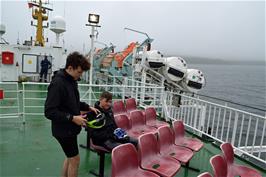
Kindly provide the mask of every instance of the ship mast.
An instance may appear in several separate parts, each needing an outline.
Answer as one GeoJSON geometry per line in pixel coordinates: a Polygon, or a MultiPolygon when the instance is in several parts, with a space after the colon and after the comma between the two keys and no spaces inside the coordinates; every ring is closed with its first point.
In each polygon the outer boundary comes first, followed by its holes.
{"type": "Polygon", "coordinates": [[[44,28],[48,28],[48,22],[46,26],[43,26],[43,22],[48,20],[48,15],[45,14],[48,14],[47,11],[52,11],[52,9],[47,7],[44,7],[42,1],[42,0],[37,1],[39,2],[33,1],[28,3],[30,9],[31,7],[32,9],[32,16],[34,20],[37,20],[37,25],[34,25],[32,21],[32,26],[35,26],[36,28],[36,33],[35,46],[45,46],[45,42],[43,34],[43,30],[44,28]]]}

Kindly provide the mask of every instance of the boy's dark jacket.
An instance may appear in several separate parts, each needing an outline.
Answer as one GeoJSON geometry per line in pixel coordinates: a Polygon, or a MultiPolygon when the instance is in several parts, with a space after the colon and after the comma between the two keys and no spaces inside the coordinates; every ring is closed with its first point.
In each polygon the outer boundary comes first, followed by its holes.
{"type": "Polygon", "coordinates": [[[96,102],[94,107],[98,109],[101,113],[104,113],[106,118],[106,122],[104,126],[101,128],[97,129],[93,129],[91,132],[91,137],[94,144],[98,145],[102,145],[105,141],[109,139],[113,139],[114,137],[113,133],[116,128],[118,128],[115,122],[112,110],[110,107],[108,110],[104,110],[99,106],[100,102],[98,102],[100,101],[96,102]]]}
{"type": "Polygon", "coordinates": [[[80,102],[80,98],[78,88],[77,81],[74,80],[72,76],[71,76],[64,70],[59,70],[55,75],[52,80],[48,88],[48,92],[45,104],[45,108],[44,112],[46,117],[51,120],[52,124],[52,132],[53,136],[58,137],[68,137],[75,136],[81,132],[81,126],[76,125],[72,120],[73,116],[80,115],[80,111],[89,111],[89,105],[83,102],[80,102]]]}

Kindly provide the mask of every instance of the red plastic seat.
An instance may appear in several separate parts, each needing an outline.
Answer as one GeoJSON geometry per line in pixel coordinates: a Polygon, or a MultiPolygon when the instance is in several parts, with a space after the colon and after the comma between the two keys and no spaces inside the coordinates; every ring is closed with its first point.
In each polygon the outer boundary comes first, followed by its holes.
{"type": "Polygon", "coordinates": [[[216,155],[212,157],[211,156],[210,162],[213,169],[214,175],[214,177],[234,177],[229,175],[228,175],[227,171],[227,167],[226,163],[224,159],[221,155],[216,155]]]}
{"type": "Polygon", "coordinates": [[[113,104],[113,111],[114,115],[124,114],[128,114],[127,113],[126,109],[122,100],[118,100],[120,101],[115,101],[113,104]]]}
{"type": "Polygon", "coordinates": [[[118,115],[114,116],[115,120],[117,126],[125,130],[129,136],[134,138],[137,139],[138,139],[138,137],[142,135],[142,132],[133,131],[132,128],[131,123],[127,115],[121,114],[123,115],[118,115]]]}
{"type": "Polygon", "coordinates": [[[130,114],[130,118],[132,127],[132,132],[135,133],[139,132],[143,134],[148,133],[152,133],[156,134],[157,133],[157,129],[153,127],[149,126],[145,124],[145,120],[144,116],[141,111],[137,110],[136,111],[132,111],[130,114]]]}
{"type": "Polygon", "coordinates": [[[91,172],[89,173],[95,176],[104,177],[104,171],[105,155],[106,153],[110,153],[110,151],[109,151],[103,147],[101,146],[95,145],[90,137],[90,149],[98,154],[100,159],[99,162],[99,170],[97,174],[94,170],[90,170],[89,172],[91,172]]]}
{"type": "Polygon", "coordinates": [[[158,128],[163,126],[167,126],[165,125],[169,126],[169,124],[165,122],[157,120],[156,119],[156,111],[154,107],[148,107],[150,108],[146,108],[145,111],[146,124],[150,126],[152,126],[158,128]]]}
{"type": "Polygon", "coordinates": [[[131,111],[137,110],[137,105],[135,99],[136,98],[130,98],[126,100],[126,109],[129,114],[131,111]]]}
{"type": "MultiPolygon", "coordinates": [[[[130,115],[130,111],[131,112],[139,109],[137,109],[137,104],[135,98],[130,98],[126,100],[126,110],[128,114],[129,115],[130,115]]],[[[141,110],[141,111],[145,117],[145,110],[141,110]]]]}
{"type": "Polygon", "coordinates": [[[173,122],[173,128],[175,136],[175,144],[178,145],[186,147],[192,149],[194,151],[198,151],[203,147],[203,143],[199,140],[195,138],[189,138],[185,137],[185,131],[183,122],[178,120],[173,122]]]}
{"type": "Polygon", "coordinates": [[[114,118],[115,121],[117,126],[120,128],[124,129],[124,130],[128,131],[132,128],[131,127],[130,121],[127,115],[123,115],[124,114],[120,115],[115,115],[114,118]]]}
{"type": "Polygon", "coordinates": [[[160,152],[159,145],[154,134],[150,133],[149,133],[141,136],[140,135],[138,146],[139,154],[142,168],[156,173],[164,177],[171,177],[175,175],[177,173],[181,166],[179,162],[170,157],[161,155],[159,152],[160,152]]]}
{"type": "Polygon", "coordinates": [[[94,169],[89,171],[89,173],[95,176],[102,177],[104,177],[104,170],[105,158],[105,154],[111,152],[101,146],[95,145],[92,140],[91,135],[91,133],[92,129],[87,127],[86,129],[85,127],[86,133],[87,131],[87,136],[86,141],[87,139],[86,145],[80,144],[80,147],[91,150],[91,151],[96,152],[99,156],[99,166],[98,173],[94,171],[94,169]]]}
{"type": "Polygon", "coordinates": [[[139,163],[138,156],[137,152],[135,148],[132,144],[128,143],[126,144],[120,145],[114,148],[112,152],[112,177],[159,177],[158,175],[152,172],[144,170],[139,167],[139,163]]]}
{"type": "Polygon", "coordinates": [[[235,164],[234,161],[234,154],[232,145],[229,143],[223,143],[220,147],[223,153],[224,158],[226,162],[228,169],[228,173],[233,176],[239,176],[244,177],[242,176],[251,177],[262,177],[262,176],[259,172],[254,169],[241,165],[235,164]]]}
{"type": "Polygon", "coordinates": [[[196,177],[212,177],[212,176],[209,172],[205,172],[201,174],[196,177]]]}
{"type": "Polygon", "coordinates": [[[172,131],[170,127],[166,126],[162,127],[161,127],[158,129],[160,149],[160,152],[162,155],[169,156],[185,164],[188,164],[189,160],[193,157],[193,151],[187,148],[175,145],[174,142],[174,136],[172,131]]]}

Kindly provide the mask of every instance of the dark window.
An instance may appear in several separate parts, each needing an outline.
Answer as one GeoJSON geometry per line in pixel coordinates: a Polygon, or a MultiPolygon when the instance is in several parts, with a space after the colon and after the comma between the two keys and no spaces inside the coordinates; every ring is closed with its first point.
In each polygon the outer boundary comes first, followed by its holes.
{"type": "Polygon", "coordinates": [[[193,81],[189,81],[187,85],[190,87],[198,89],[201,89],[202,88],[202,84],[200,83],[195,82],[193,81]]]}
{"type": "Polygon", "coordinates": [[[182,78],[184,75],[184,73],[175,69],[170,67],[168,70],[168,74],[169,73],[177,77],[178,77],[182,78]]]}
{"type": "Polygon", "coordinates": [[[161,62],[149,62],[150,67],[153,68],[159,68],[165,65],[161,62]]]}

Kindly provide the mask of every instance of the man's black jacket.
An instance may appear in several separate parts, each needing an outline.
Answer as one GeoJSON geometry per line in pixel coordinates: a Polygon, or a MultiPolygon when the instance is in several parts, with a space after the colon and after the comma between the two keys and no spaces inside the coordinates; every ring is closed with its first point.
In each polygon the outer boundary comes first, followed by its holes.
{"type": "Polygon", "coordinates": [[[107,110],[103,110],[99,105],[99,101],[95,103],[95,108],[97,108],[100,112],[105,114],[106,120],[106,121],[105,125],[101,128],[97,129],[93,129],[91,132],[91,137],[94,144],[99,145],[103,145],[104,142],[109,139],[113,139],[114,137],[113,133],[116,128],[118,128],[115,122],[112,110],[111,108],[107,110]]]}
{"type": "Polygon", "coordinates": [[[46,57],[45,59],[41,61],[41,70],[47,71],[47,70],[51,68],[51,63],[46,57]]]}
{"type": "Polygon", "coordinates": [[[52,132],[53,136],[58,137],[68,137],[75,136],[80,133],[81,127],[72,122],[73,116],[80,115],[80,111],[88,111],[90,106],[83,102],[80,102],[80,98],[78,88],[77,82],[64,70],[59,70],[53,78],[48,88],[48,92],[45,104],[45,116],[52,121],[52,132]]]}

